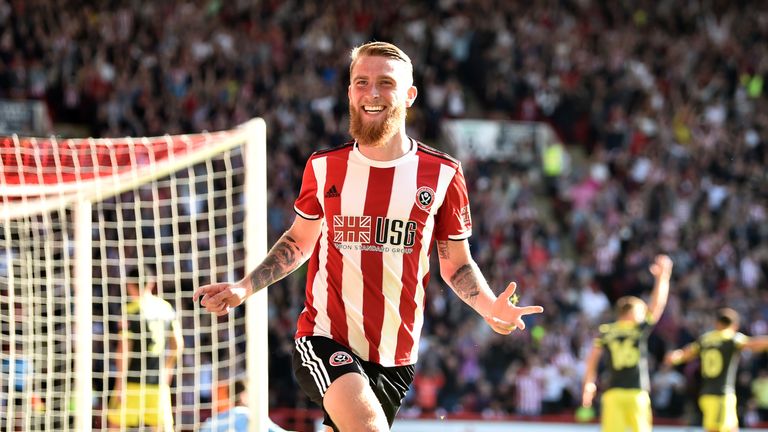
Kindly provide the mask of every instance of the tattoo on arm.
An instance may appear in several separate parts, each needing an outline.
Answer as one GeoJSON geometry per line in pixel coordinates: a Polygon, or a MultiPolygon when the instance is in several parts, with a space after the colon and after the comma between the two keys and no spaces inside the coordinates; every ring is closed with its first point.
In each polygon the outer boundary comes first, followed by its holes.
{"type": "Polygon", "coordinates": [[[297,242],[290,235],[285,235],[273,246],[263,261],[249,276],[253,292],[256,292],[265,287],[281,279],[293,271],[303,263],[302,253],[297,242]]]}
{"type": "Polygon", "coordinates": [[[437,245],[438,255],[440,259],[449,259],[450,255],[448,247],[448,242],[446,241],[437,241],[437,245]]]}
{"type": "Polygon", "coordinates": [[[467,302],[470,306],[474,305],[480,292],[479,284],[473,268],[471,264],[465,264],[457,270],[451,278],[451,283],[455,292],[467,302]]]}

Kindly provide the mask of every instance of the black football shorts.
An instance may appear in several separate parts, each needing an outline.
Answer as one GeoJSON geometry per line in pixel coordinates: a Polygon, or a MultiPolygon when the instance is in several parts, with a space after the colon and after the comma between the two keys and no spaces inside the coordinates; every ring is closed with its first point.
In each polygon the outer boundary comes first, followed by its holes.
{"type": "MultiPolygon", "coordinates": [[[[357,356],[347,347],[329,338],[318,336],[309,336],[296,339],[293,355],[293,369],[297,382],[310,399],[322,407],[324,395],[331,383],[346,373],[357,373],[366,378],[382,406],[391,427],[398,410],[414,377],[414,365],[384,367],[379,364],[365,361],[357,356]]],[[[338,430],[324,409],[324,424],[338,430]]]]}

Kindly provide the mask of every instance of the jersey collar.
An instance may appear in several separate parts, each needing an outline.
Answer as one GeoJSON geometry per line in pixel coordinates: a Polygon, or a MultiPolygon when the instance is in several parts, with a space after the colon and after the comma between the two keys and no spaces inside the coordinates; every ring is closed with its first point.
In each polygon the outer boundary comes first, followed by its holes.
{"type": "Polygon", "coordinates": [[[357,141],[355,140],[352,153],[353,157],[362,163],[373,167],[382,168],[387,168],[394,167],[410,160],[415,156],[418,147],[414,139],[408,137],[411,144],[409,151],[397,159],[386,161],[381,161],[373,160],[363,155],[359,148],[357,141]]]}

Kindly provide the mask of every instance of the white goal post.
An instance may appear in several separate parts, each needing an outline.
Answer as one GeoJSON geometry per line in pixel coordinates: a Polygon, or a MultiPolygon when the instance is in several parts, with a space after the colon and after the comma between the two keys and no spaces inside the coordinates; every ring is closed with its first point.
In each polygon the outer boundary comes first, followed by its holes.
{"type": "MultiPolygon", "coordinates": [[[[197,431],[206,419],[233,407],[241,381],[247,383],[251,431],[266,432],[268,416],[267,353],[267,304],[266,289],[249,298],[247,306],[219,319],[191,301],[192,290],[205,283],[239,279],[267,254],[266,125],[258,118],[231,130],[191,135],[113,139],[0,138],[0,388],[0,431],[27,430],[89,431],[107,429],[110,400],[117,383],[124,389],[127,377],[118,375],[116,347],[127,336],[121,331],[133,302],[125,288],[128,270],[148,266],[157,273],[156,295],[173,306],[185,346],[177,355],[171,384],[173,431],[197,431]]],[[[135,367],[128,372],[143,384],[151,373],[135,367]]],[[[163,362],[172,352],[166,343],[158,352],[163,362]]],[[[140,342],[135,348],[146,349],[140,342]]]]}

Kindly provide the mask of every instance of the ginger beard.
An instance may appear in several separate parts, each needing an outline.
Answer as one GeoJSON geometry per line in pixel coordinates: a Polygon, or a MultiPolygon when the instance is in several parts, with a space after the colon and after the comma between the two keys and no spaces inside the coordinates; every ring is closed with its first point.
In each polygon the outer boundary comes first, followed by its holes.
{"type": "Polygon", "coordinates": [[[402,104],[396,105],[392,107],[385,108],[383,119],[364,119],[361,112],[362,108],[349,104],[350,120],[349,133],[360,145],[372,147],[382,147],[386,145],[390,138],[397,134],[400,127],[404,124],[406,116],[406,107],[402,104]]]}

